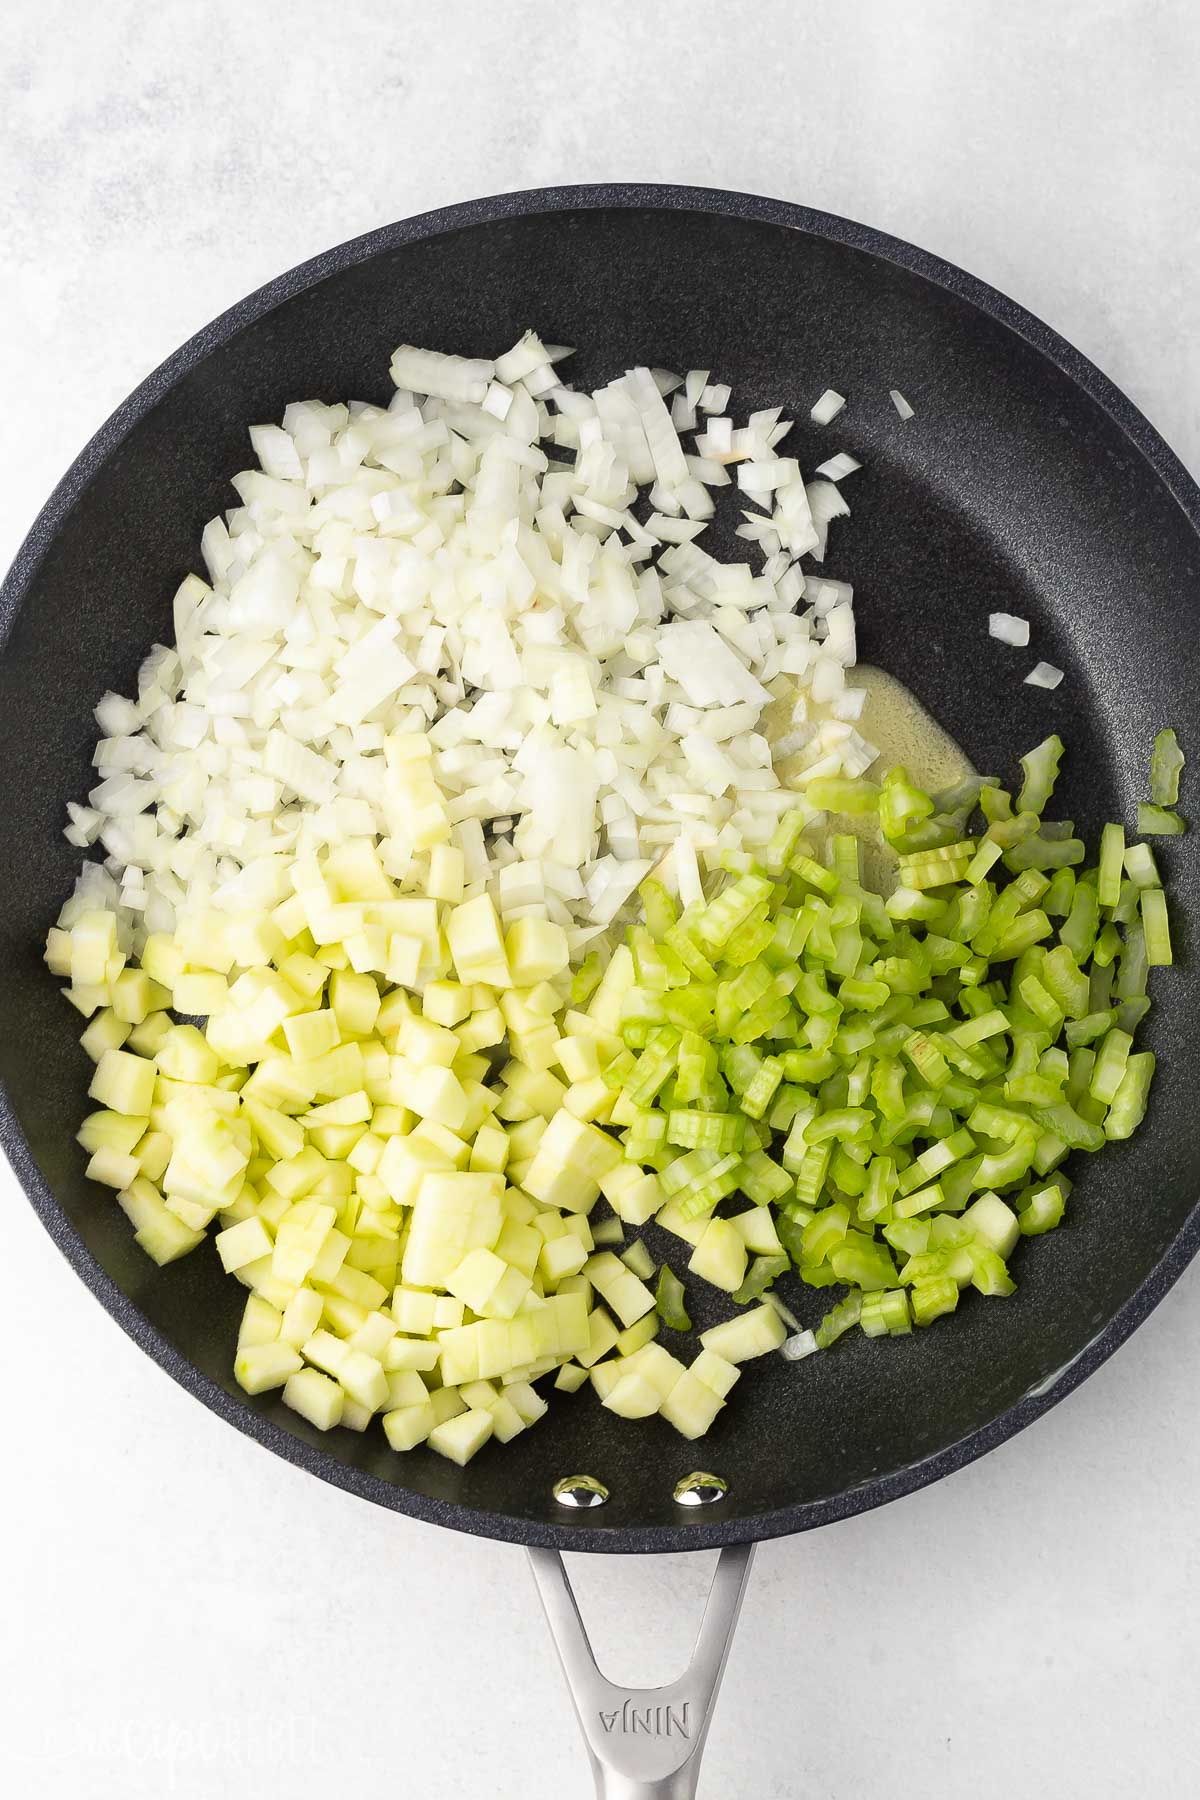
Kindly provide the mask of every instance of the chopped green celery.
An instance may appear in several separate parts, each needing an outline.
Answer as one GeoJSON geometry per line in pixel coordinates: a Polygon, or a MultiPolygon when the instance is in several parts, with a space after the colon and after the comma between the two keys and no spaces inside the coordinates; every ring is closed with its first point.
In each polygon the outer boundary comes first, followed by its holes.
{"type": "Polygon", "coordinates": [[[991,1247],[977,1242],[967,1246],[965,1254],[969,1259],[971,1271],[970,1281],[982,1295],[993,1297],[1005,1297],[1015,1292],[1015,1285],[1008,1273],[1004,1259],[991,1247]]]}
{"type": "Polygon", "coordinates": [[[1120,957],[1115,987],[1116,997],[1123,1001],[1138,998],[1146,992],[1149,957],[1145,934],[1139,925],[1131,925],[1126,933],[1120,957]]]}
{"type": "Polygon", "coordinates": [[[883,835],[890,840],[900,837],[911,825],[929,817],[934,812],[934,803],[930,796],[912,783],[905,769],[898,764],[888,772],[880,788],[878,803],[880,825],[883,835]]]}
{"type": "Polygon", "coordinates": [[[1162,883],[1153,850],[1147,844],[1133,844],[1126,847],[1124,859],[1125,869],[1130,879],[1137,888],[1154,887],[1161,887],[1162,883]]]}
{"type": "Polygon", "coordinates": [[[1187,821],[1183,816],[1174,811],[1159,805],[1139,803],[1137,809],[1137,832],[1143,836],[1168,836],[1185,834],[1188,828],[1187,821]]]}
{"type": "Polygon", "coordinates": [[[708,1149],[722,1154],[741,1149],[744,1133],[744,1121],[738,1114],[680,1110],[672,1110],[667,1117],[667,1142],[686,1149],[708,1149]]]}
{"type": "Polygon", "coordinates": [[[775,1220],[777,1234],[793,1265],[799,1268],[803,1255],[803,1234],[811,1216],[808,1209],[800,1209],[804,1216],[795,1218],[784,1212],[779,1213],[775,1220]]]}
{"type": "Polygon", "coordinates": [[[624,1144],[625,1155],[632,1161],[645,1161],[652,1155],[665,1147],[667,1123],[665,1115],[646,1109],[639,1109],[638,1115],[627,1129],[624,1144]]]}
{"type": "Polygon", "coordinates": [[[1064,1011],[1040,980],[1034,976],[1028,976],[1019,982],[1019,991],[1022,1002],[1034,1016],[1052,1032],[1057,1032],[1064,1020],[1064,1011]]]}
{"type": "Polygon", "coordinates": [[[1068,916],[1073,903],[1076,881],[1073,869],[1066,866],[1057,870],[1051,880],[1050,887],[1043,899],[1043,909],[1051,918],[1064,918],[1068,916]]]}
{"type": "Polygon", "coordinates": [[[1064,751],[1063,741],[1056,734],[1049,737],[1020,759],[1024,780],[1016,802],[1018,812],[1033,812],[1041,815],[1054,789],[1064,751]]]}
{"type": "Polygon", "coordinates": [[[894,1289],[864,1293],[860,1318],[860,1327],[866,1335],[874,1337],[886,1335],[895,1336],[909,1334],[912,1324],[907,1294],[904,1289],[894,1289]]]}
{"type": "Polygon", "coordinates": [[[926,1182],[934,1181],[945,1170],[975,1149],[975,1141],[966,1127],[960,1127],[947,1138],[931,1146],[917,1157],[904,1172],[898,1181],[901,1194],[908,1194],[926,1182]]]}
{"type": "MultiPolygon", "coordinates": [[[[804,1088],[785,1081],[779,1088],[765,1121],[771,1130],[784,1133],[789,1131],[797,1112],[811,1104],[811,1096],[804,1088]]],[[[830,1058],[830,1073],[834,1065],[830,1058]]]]}
{"type": "Polygon", "coordinates": [[[805,822],[803,815],[797,811],[782,815],[763,854],[763,863],[768,873],[777,879],[783,878],[787,870],[789,859],[796,851],[803,833],[805,822]]]}
{"type": "Polygon", "coordinates": [[[680,922],[665,933],[663,943],[679,960],[692,976],[703,982],[712,982],[715,976],[715,970],[712,963],[701,952],[684,923],[680,922]]]}
{"type": "Polygon", "coordinates": [[[739,1172],[739,1189],[758,1206],[778,1201],[794,1190],[794,1181],[784,1169],[762,1150],[757,1150],[743,1156],[739,1172]]]}
{"type": "Polygon", "coordinates": [[[933,1087],[941,1087],[950,1077],[950,1068],[935,1041],[919,1031],[912,1031],[906,1039],[903,1046],[904,1052],[923,1081],[933,1087]]]}
{"type": "Polygon", "coordinates": [[[1067,1018],[1076,1020],[1085,1016],[1089,1009],[1090,985],[1088,977],[1080,968],[1069,947],[1061,943],[1043,957],[1040,979],[1067,1018]]]}
{"type": "Polygon", "coordinates": [[[707,905],[697,921],[697,932],[703,944],[712,949],[720,950],[736,930],[763,901],[769,901],[773,891],[773,884],[764,877],[746,873],[726,887],[707,905]]]}
{"type": "Polygon", "coordinates": [[[1033,1117],[1041,1128],[1053,1132],[1072,1148],[1093,1151],[1102,1147],[1105,1137],[1104,1131],[1084,1118],[1076,1107],[1065,1101],[1050,1107],[1033,1109],[1033,1117]]]}
{"type": "Polygon", "coordinates": [[[983,882],[976,885],[969,885],[959,890],[948,907],[943,927],[946,937],[963,944],[969,944],[983,928],[993,904],[994,891],[989,883],[983,882]]]}
{"type": "Polygon", "coordinates": [[[569,996],[572,1006],[580,1008],[587,1002],[598,986],[604,973],[604,962],[598,952],[592,950],[572,976],[569,991],[569,996]]]}
{"type": "Polygon", "coordinates": [[[721,1153],[703,1147],[689,1150],[671,1160],[660,1173],[663,1191],[670,1197],[690,1191],[701,1184],[710,1173],[723,1159],[721,1153]]]}
{"type": "Polygon", "coordinates": [[[984,784],[980,791],[979,798],[980,808],[989,824],[1012,816],[1012,808],[1011,799],[1007,791],[994,782],[984,784]]]}
{"type": "MultiPolygon", "coordinates": [[[[1031,1165],[1037,1148],[1038,1131],[1030,1124],[1004,1151],[982,1155],[973,1178],[973,1186],[980,1191],[987,1191],[1007,1186],[1021,1179],[1031,1165]]],[[[1044,1124],[1043,1129],[1056,1129],[1053,1122],[1044,1124]]],[[[1040,1121],[1043,1116],[1040,1112],[1037,1116],[1040,1121]]]]}
{"type": "Polygon", "coordinates": [[[1107,1114],[1105,1122],[1105,1136],[1111,1140],[1120,1140],[1129,1138],[1140,1124],[1145,1114],[1150,1086],[1155,1068],[1155,1057],[1151,1051],[1130,1054],[1128,1058],[1123,1078],[1107,1114]]]}
{"type": "MultiPolygon", "coordinates": [[[[841,1195],[856,1200],[865,1191],[866,1179],[866,1166],[851,1154],[853,1144],[838,1143],[830,1160],[829,1176],[831,1183],[841,1195]]],[[[864,1145],[865,1155],[870,1156],[864,1145]]]]}
{"type": "Polygon", "coordinates": [[[1010,1020],[1002,1009],[987,1004],[985,1010],[977,1012],[968,1020],[954,1027],[950,1034],[958,1044],[968,1048],[993,1037],[1007,1033],[1011,1030],[1010,1020]]]}
{"type": "Polygon", "coordinates": [[[865,1136],[875,1124],[868,1108],[844,1106],[819,1113],[806,1129],[805,1137],[809,1146],[823,1145],[828,1139],[865,1136]]]}
{"type": "Polygon", "coordinates": [[[664,885],[656,879],[647,878],[638,889],[646,925],[654,938],[661,940],[677,922],[678,914],[674,900],[664,885]]]}
{"type": "Polygon", "coordinates": [[[1056,1104],[1062,1097],[1062,1081],[1036,1073],[1028,1073],[1008,1078],[1004,1085],[1005,1099],[1017,1103],[1044,1106],[1056,1104]]]}
{"type": "Polygon", "coordinates": [[[939,856],[918,856],[909,861],[902,860],[900,878],[902,885],[919,892],[946,887],[965,878],[971,859],[969,855],[964,854],[953,860],[943,859],[939,856]]]}
{"type": "Polygon", "coordinates": [[[678,1041],[672,1045],[664,1047],[647,1047],[642,1053],[632,1074],[623,1090],[633,1104],[642,1107],[649,1105],[674,1071],[678,1058],[678,1041]]]}
{"type": "Polygon", "coordinates": [[[655,992],[665,992],[670,984],[669,974],[657,944],[647,928],[640,925],[630,926],[627,936],[633,959],[636,979],[640,986],[655,992]]]}
{"type": "Polygon", "coordinates": [[[1122,947],[1122,938],[1114,925],[1107,923],[1097,935],[1093,956],[1094,964],[1101,968],[1106,968],[1114,962],[1122,947]]]}
{"type": "Polygon", "coordinates": [[[740,1287],[732,1295],[733,1302],[738,1305],[747,1305],[754,1301],[759,1300],[779,1276],[789,1271],[790,1263],[787,1254],[756,1255],[740,1287]]]}
{"type": "Polygon", "coordinates": [[[1096,886],[1088,879],[1077,881],[1070,913],[1060,930],[1060,941],[1069,948],[1080,965],[1087,959],[1095,944],[1099,927],[1099,902],[1096,886]]]}
{"type": "Polygon", "coordinates": [[[1123,1079],[1133,1041],[1131,1035],[1114,1026],[1106,1035],[1098,1048],[1088,1089],[1090,1096],[1107,1106],[1113,1102],[1123,1079]]]}
{"type": "Polygon", "coordinates": [[[1019,1225],[1023,1236],[1040,1235],[1055,1228],[1062,1220],[1065,1210],[1065,1199],[1060,1186],[1052,1184],[1037,1190],[1031,1194],[1026,1205],[1019,1211],[1019,1225]]]}
{"type": "Polygon", "coordinates": [[[1150,1007],[1149,996],[1143,995],[1124,1002],[1118,1012],[1117,1022],[1123,1030],[1133,1033],[1146,1015],[1150,1007]]]}
{"type": "Polygon", "coordinates": [[[893,1202],[893,1215],[895,1219],[910,1219],[941,1206],[944,1201],[944,1193],[940,1184],[936,1182],[928,1186],[907,1192],[893,1202]]]}
{"type": "Polygon", "coordinates": [[[1110,1008],[1100,1011],[1087,1013],[1081,1019],[1068,1021],[1065,1032],[1067,1044],[1072,1049],[1092,1043],[1116,1023],[1117,1014],[1115,1009],[1110,1008]]]}
{"type": "Polygon", "coordinates": [[[736,929],[728,941],[722,954],[726,967],[744,967],[754,962],[774,943],[776,934],[774,921],[768,917],[752,917],[736,929]]]}
{"type": "Polygon", "coordinates": [[[1156,734],[1151,758],[1150,771],[1151,800],[1158,806],[1171,807],[1178,801],[1180,777],[1185,761],[1173,729],[1165,728],[1156,734]]]}
{"type": "Polygon", "coordinates": [[[762,1119],[782,1081],[783,1069],[781,1062],[774,1055],[762,1059],[759,1067],[741,1096],[740,1102],[742,1111],[754,1119],[762,1119]]]}
{"type": "Polygon", "coordinates": [[[686,1309],[684,1286],[668,1265],[663,1263],[659,1272],[655,1298],[656,1310],[665,1325],[670,1329],[678,1331],[687,1331],[691,1329],[691,1319],[686,1309]]]}
{"type": "Polygon", "coordinates": [[[711,1032],[713,1023],[713,1010],[716,993],[715,988],[705,984],[667,991],[661,997],[660,1005],[663,1016],[669,1024],[679,1031],[692,1030],[702,1035],[711,1032]]]}
{"type": "Polygon", "coordinates": [[[939,1182],[944,1196],[939,1218],[948,1213],[958,1213],[963,1211],[976,1188],[976,1176],[982,1155],[972,1155],[955,1164],[941,1175],[939,1182]]]}
{"type": "Polygon", "coordinates": [[[876,784],[863,778],[817,777],[806,785],[805,799],[820,810],[848,815],[865,815],[878,811],[880,791],[876,784]]]}
{"type": "Polygon", "coordinates": [[[924,1253],[928,1248],[930,1241],[931,1225],[928,1219],[915,1217],[909,1219],[895,1218],[883,1227],[882,1235],[897,1252],[909,1257],[924,1253]]]}
{"type": "Polygon", "coordinates": [[[607,1088],[614,1089],[622,1089],[636,1067],[636,1060],[633,1053],[628,1049],[623,1049],[601,1069],[601,1078],[607,1088]]]}
{"type": "Polygon", "coordinates": [[[833,1041],[833,1053],[843,1058],[855,1058],[858,1065],[868,1061],[862,1054],[876,1044],[877,1032],[873,1021],[859,1020],[843,1024],[837,1032],[833,1041]]]}
{"type": "Polygon", "coordinates": [[[1123,879],[1121,883],[1117,902],[1111,913],[1112,921],[1117,924],[1130,924],[1138,915],[1139,890],[1131,880],[1123,879]]]}
{"type": "Polygon", "coordinates": [[[898,1186],[898,1178],[895,1156],[878,1154],[872,1157],[867,1167],[867,1180],[856,1209],[860,1220],[865,1223],[877,1221],[886,1222],[890,1219],[892,1202],[898,1186]]]}
{"type": "Polygon", "coordinates": [[[819,1264],[828,1260],[830,1253],[845,1236],[849,1228],[849,1209],[844,1203],[834,1202],[818,1211],[803,1232],[803,1261],[808,1264],[819,1264]]]}
{"type": "Polygon", "coordinates": [[[927,920],[939,917],[944,909],[944,901],[935,895],[923,893],[914,888],[898,886],[885,902],[887,914],[892,920],[927,920]]]}
{"type": "Polygon", "coordinates": [[[1086,853],[1086,847],[1082,840],[1073,838],[1057,839],[1049,838],[1048,831],[1027,837],[1005,855],[1005,864],[1012,872],[1052,869],[1056,872],[1083,863],[1086,853]]]}
{"type": "Polygon", "coordinates": [[[895,1057],[880,1057],[871,1074],[871,1097],[886,1120],[901,1120],[905,1111],[905,1072],[895,1057]]]}
{"type": "Polygon", "coordinates": [[[852,1290],[845,1298],[831,1309],[818,1326],[815,1333],[818,1349],[827,1349],[860,1321],[864,1296],[860,1290],[852,1290]]]}
{"type": "Polygon", "coordinates": [[[847,884],[857,886],[861,876],[860,847],[858,838],[849,834],[835,834],[831,840],[831,865],[844,889],[847,884]]]}
{"type": "Polygon", "coordinates": [[[1054,934],[1053,928],[1046,914],[1040,908],[1024,912],[1002,935],[994,947],[995,960],[1003,962],[1014,958],[1027,948],[1054,934]]]}
{"type": "Polygon", "coordinates": [[[1162,889],[1146,887],[1141,890],[1140,908],[1147,962],[1151,966],[1170,966],[1173,961],[1166,897],[1162,889]]]}
{"type": "Polygon", "coordinates": [[[915,1282],[910,1291],[910,1304],[914,1323],[920,1326],[929,1326],[936,1318],[956,1310],[960,1291],[957,1281],[947,1277],[936,1277],[915,1282]]]}
{"type": "Polygon", "coordinates": [[[1101,907],[1113,907],[1117,905],[1120,895],[1120,886],[1125,846],[1124,828],[1120,824],[1110,823],[1102,829],[1099,865],[1097,877],[1097,897],[1101,907]]]}
{"type": "Polygon", "coordinates": [[[817,889],[821,894],[832,895],[837,891],[838,878],[831,870],[827,869],[803,852],[797,851],[789,860],[787,868],[807,886],[817,889]]]}
{"type": "Polygon", "coordinates": [[[966,878],[969,883],[976,885],[983,883],[991,870],[1003,854],[1002,846],[992,838],[984,838],[979,845],[966,870],[966,878]]]}

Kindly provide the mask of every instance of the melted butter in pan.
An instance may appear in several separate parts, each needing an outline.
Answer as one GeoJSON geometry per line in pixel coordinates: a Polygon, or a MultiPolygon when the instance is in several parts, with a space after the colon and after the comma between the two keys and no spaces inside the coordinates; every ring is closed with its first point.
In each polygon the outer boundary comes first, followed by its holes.
{"type": "MultiPolygon", "coordinates": [[[[857,730],[881,752],[869,772],[870,779],[880,781],[890,768],[902,764],[915,784],[932,793],[956,784],[976,773],[967,755],[902,683],[884,671],[869,665],[860,665],[848,672],[849,685],[867,690],[867,698],[857,730]]],[[[838,832],[853,832],[863,843],[864,880],[875,890],[886,893],[894,887],[897,866],[894,854],[880,841],[876,818],[836,818],[830,821],[838,832]]],[[[777,703],[766,721],[768,736],[781,736],[788,728],[790,702],[777,703]]],[[[787,784],[796,766],[792,758],[776,765],[781,780],[787,784]]],[[[809,717],[816,723],[828,715],[824,708],[810,707],[809,717]]]]}

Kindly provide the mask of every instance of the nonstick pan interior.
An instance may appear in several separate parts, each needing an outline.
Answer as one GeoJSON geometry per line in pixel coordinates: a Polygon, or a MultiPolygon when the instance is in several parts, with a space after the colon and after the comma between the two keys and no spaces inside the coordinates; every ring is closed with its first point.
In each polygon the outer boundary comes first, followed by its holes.
{"type": "MultiPolygon", "coordinates": [[[[459,1470],[425,1451],[394,1456],[379,1433],[318,1435],[272,1396],[250,1401],[234,1386],[230,1367],[242,1290],[222,1276],[211,1246],[162,1271],[143,1258],[108,1193],[87,1183],[73,1138],[89,1074],[75,1017],[42,967],[39,947],[74,874],[76,855],[61,838],[65,801],[88,788],[93,704],[106,687],[128,690],[148,644],[169,635],[171,592],[197,561],[201,524],[234,500],[228,478],[248,462],[247,425],[275,418],[294,397],[387,399],[389,353],[401,339],[471,354],[497,353],[531,323],[548,339],[580,346],[571,379],[588,384],[640,361],[681,370],[700,365],[733,384],[736,411],[783,402],[806,466],[839,448],[862,457],[828,567],[855,584],[861,655],[905,680],[983,769],[1011,775],[1014,757],[1054,729],[1068,742],[1062,809],[1092,832],[1108,817],[1132,817],[1156,728],[1170,722],[1200,755],[1197,491],[1143,419],[1085,360],[1005,300],[935,260],[853,225],[769,202],[676,190],[614,189],[511,196],[392,227],[294,272],[202,333],[137,393],[81,458],[41,518],[2,593],[0,769],[7,840],[0,878],[0,1070],[9,1100],[3,1140],[49,1230],[111,1311],[179,1379],[241,1428],[325,1477],[404,1512],[518,1541],[620,1550],[695,1547],[800,1529],[887,1498],[980,1453],[1052,1403],[1131,1330],[1194,1251],[1200,1144],[1191,1128],[1200,1028],[1181,925],[1182,964],[1161,976],[1146,1039],[1161,1061],[1149,1120],[1134,1142],[1085,1161],[1064,1227],[1017,1257],[1018,1293],[1004,1303],[970,1299],[952,1322],[896,1342],[852,1338],[797,1367],[771,1357],[753,1366],[708,1439],[692,1447],[661,1421],[632,1425],[607,1416],[589,1393],[559,1397],[539,1427],[459,1470]],[[572,1520],[551,1498],[554,1479],[584,1470],[612,1492],[604,1511],[572,1520]],[[720,1507],[685,1515],[671,1498],[676,1479],[699,1466],[720,1472],[730,1489],[720,1507]],[[1032,620],[1030,652],[1008,650],[987,638],[987,613],[997,608],[1032,620]],[[828,384],[851,397],[844,415],[822,432],[808,422],[809,407],[828,384]],[[1054,694],[1022,685],[1039,655],[1067,670],[1054,694]],[[917,416],[902,424],[887,394],[905,392],[917,416]]],[[[1194,837],[1167,854],[1180,920],[1196,905],[1194,837]]],[[[828,1296],[795,1288],[787,1296],[807,1324],[824,1312],[828,1296]]]]}

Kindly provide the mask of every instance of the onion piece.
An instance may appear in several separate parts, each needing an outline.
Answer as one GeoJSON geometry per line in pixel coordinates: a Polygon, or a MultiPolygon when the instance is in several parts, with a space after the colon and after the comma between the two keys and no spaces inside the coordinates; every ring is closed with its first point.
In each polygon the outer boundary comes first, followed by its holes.
{"type": "Polygon", "coordinates": [[[989,636],[1013,647],[1024,647],[1030,642],[1030,628],[1029,621],[1019,616],[1000,612],[989,614],[989,636]]]}

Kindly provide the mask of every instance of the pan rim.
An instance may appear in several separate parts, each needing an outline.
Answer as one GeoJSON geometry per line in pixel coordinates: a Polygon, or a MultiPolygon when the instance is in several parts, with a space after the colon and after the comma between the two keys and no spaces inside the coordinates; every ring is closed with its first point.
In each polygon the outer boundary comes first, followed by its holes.
{"type": "MultiPolygon", "coordinates": [[[[180,379],[246,327],[326,278],[397,247],[505,219],[606,209],[706,213],[788,228],[842,244],[895,264],[950,292],[1013,332],[1044,356],[1106,413],[1144,458],[1200,537],[1200,489],[1166,442],[1129,398],[1096,365],[1025,308],[985,282],[930,252],[856,221],[766,196],[683,185],[623,183],[555,186],[505,193],[446,206],[377,228],[308,259],[259,288],[204,326],[145,378],[100,427],[64,474],[37,516],[0,587],[0,652],[56,535],[105,462],[180,379]]],[[[608,1527],[524,1518],[418,1494],[344,1463],[255,1411],[247,1399],[230,1394],[175,1349],[91,1255],[38,1166],[6,1093],[0,1085],[0,1144],[42,1224],[76,1273],[123,1330],[181,1386],[221,1418],[281,1458],[357,1496],[419,1520],[514,1544],[593,1552],[646,1553],[706,1549],[785,1536],[855,1515],[917,1490],[969,1464],[1041,1417],[1104,1363],[1156,1307],[1200,1248],[1199,1202],[1137,1290],[1065,1368],[984,1425],[923,1459],[840,1493],[739,1519],[698,1519],[677,1525],[608,1527]]]]}

